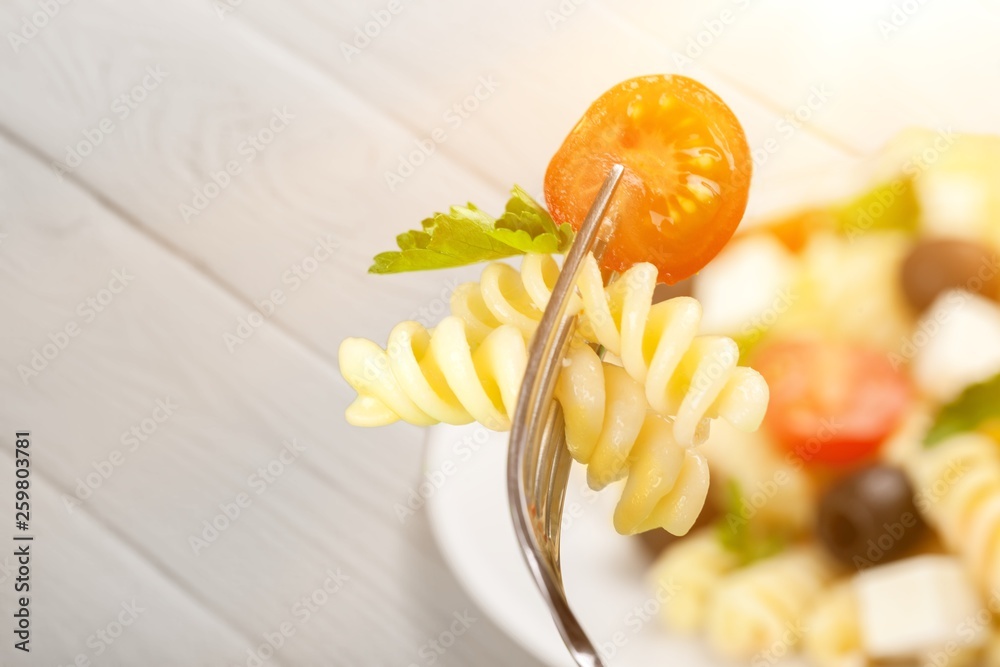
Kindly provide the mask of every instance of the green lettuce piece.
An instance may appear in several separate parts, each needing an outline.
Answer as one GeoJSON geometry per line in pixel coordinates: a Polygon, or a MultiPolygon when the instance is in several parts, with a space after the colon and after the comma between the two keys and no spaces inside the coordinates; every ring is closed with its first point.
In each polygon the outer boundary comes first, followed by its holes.
{"type": "Polygon", "coordinates": [[[849,238],[854,238],[869,232],[898,230],[913,233],[918,229],[920,209],[912,178],[902,177],[880,184],[846,204],[835,207],[832,211],[838,230],[849,238]]]}
{"type": "Polygon", "coordinates": [[[776,532],[764,532],[764,527],[757,525],[742,515],[744,498],[740,484],[734,480],[729,480],[726,487],[726,495],[723,509],[724,513],[715,525],[716,537],[726,550],[736,555],[742,565],[748,565],[781,552],[788,546],[789,536],[776,532]]]}
{"type": "Polygon", "coordinates": [[[982,383],[970,386],[956,399],[942,408],[937,415],[931,428],[925,437],[925,446],[930,447],[956,434],[979,429],[988,426],[995,426],[1000,419],[1000,374],[982,383]]]}
{"type": "Polygon", "coordinates": [[[574,232],[568,224],[556,225],[546,210],[520,187],[515,186],[500,218],[494,218],[473,205],[451,207],[448,213],[437,213],[421,222],[422,229],[409,231],[399,235],[396,240],[399,250],[380,253],[374,259],[369,273],[383,274],[447,268],[494,260],[526,253],[542,253],[549,254],[565,252],[572,243],[574,232]]]}

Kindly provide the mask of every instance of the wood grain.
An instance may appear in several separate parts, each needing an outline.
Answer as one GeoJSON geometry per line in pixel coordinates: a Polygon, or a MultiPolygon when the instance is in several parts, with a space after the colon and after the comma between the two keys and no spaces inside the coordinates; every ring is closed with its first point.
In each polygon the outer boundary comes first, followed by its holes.
{"type": "MultiPolygon", "coordinates": [[[[53,497],[40,509],[39,544],[63,545],[68,558],[37,574],[63,595],[39,596],[39,618],[62,617],[55,607],[74,594],[87,601],[87,584],[123,579],[106,593],[115,603],[131,589],[118,561],[132,553],[152,575],[135,586],[164,609],[201,608],[182,623],[156,622],[122,647],[121,664],[141,649],[185,665],[244,663],[246,650],[286,622],[296,622],[296,602],[320,589],[331,568],[351,578],[297,629],[277,657],[276,664],[408,664],[422,644],[448,627],[453,612],[472,609],[436,555],[421,515],[402,526],[393,508],[419,480],[419,432],[401,427],[362,434],[344,429],[341,413],[349,397],[331,365],[268,323],[235,355],[219,350],[218,331],[245,308],[242,304],[157,243],[10,143],[0,143],[5,172],[0,195],[6,236],[0,268],[0,308],[19,315],[0,352],[0,382],[6,399],[0,406],[0,425],[31,425],[36,431],[36,474],[60,494],[71,497],[79,482],[119,451],[124,460],[72,514],[53,497]],[[243,492],[253,499],[208,548],[195,553],[189,540],[243,492]],[[37,376],[22,382],[17,370],[72,321],[80,330],[37,376]],[[105,289],[114,271],[135,277],[90,322],[76,307],[105,289]],[[168,399],[178,408],[132,452],[122,434],[155,415],[156,402],[168,399]],[[262,488],[255,471],[276,461],[284,442],[294,438],[306,449],[262,488]],[[76,521],[103,527],[83,539],[64,527],[76,521]],[[186,634],[197,635],[178,647],[175,661],[165,647],[186,634]]],[[[42,626],[62,635],[48,644],[60,659],[97,627],[109,602],[104,596],[71,623],[42,626]]],[[[453,664],[467,664],[473,655],[515,652],[488,624],[479,624],[451,651],[453,664]]]]}

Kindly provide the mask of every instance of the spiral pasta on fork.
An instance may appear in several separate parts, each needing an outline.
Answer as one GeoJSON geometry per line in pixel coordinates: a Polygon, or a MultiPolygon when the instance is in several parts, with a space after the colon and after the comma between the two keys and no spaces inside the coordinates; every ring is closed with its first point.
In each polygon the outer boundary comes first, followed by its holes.
{"type": "MultiPolygon", "coordinates": [[[[680,297],[653,305],[657,271],[653,264],[636,264],[605,289],[601,272],[593,256],[588,256],[578,282],[579,294],[570,305],[570,312],[581,312],[579,338],[599,344],[621,360],[621,364],[630,377],[643,384],[647,400],[653,409],[674,419],[674,433],[678,442],[691,446],[707,426],[706,420],[721,417],[742,431],[753,431],[759,426],[767,403],[767,387],[762,377],[752,369],[738,366],[739,351],[734,341],[724,336],[698,336],[702,308],[695,299],[680,297]]],[[[519,273],[507,264],[494,263],[485,268],[480,282],[463,284],[452,297],[452,311],[466,322],[473,338],[480,340],[501,324],[513,325],[529,340],[537,326],[559,272],[551,256],[527,255],[519,273]]]]}
{"type": "MultiPolygon", "coordinates": [[[[624,535],[662,527],[675,534],[687,533],[700,512],[708,492],[709,478],[706,458],[674,441],[670,421],[648,408],[641,386],[618,367],[602,363],[592,348],[578,343],[568,352],[555,395],[564,412],[568,447],[575,460],[588,465],[588,482],[595,490],[627,477],[614,517],[615,528],[624,535]]],[[[431,332],[415,322],[404,322],[394,329],[384,350],[371,341],[348,338],[340,348],[341,370],[360,396],[347,410],[349,422],[372,427],[401,419],[416,424],[479,422],[496,430],[508,430],[527,360],[527,346],[516,326],[503,324],[489,332],[477,346],[470,342],[464,320],[450,315],[431,332]]]]}
{"type": "MultiPolygon", "coordinates": [[[[590,256],[570,307],[579,324],[554,392],[565,416],[567,445],[575,460],[588,465],[588,483],[596,490],[625,477],[624,491],[614,516],[617,531],[626,534],[662,527],[677,535],[687,533],[704,504],[709,484],[707,459],[688,448],[706,436],[710,418],[723,417],[741,429],[757,428],[766,406],[767,388],[756,371],[736,366],[737,345],[726,337],[696,336],[701,307],[692,299],[682,298],[651,305],[656,273],[651,265],[636,265],[605,292],[597,263],[590,256]],[[600,344],[622,361],[622,366],[602,360],[591,345],[600,344]]],[[[351,337],[342,343],[339,356],[341,372],[359,396],[347,409],[347,420],[355,425],[376,426],[402,420],[419,425],[480,423],[494,430],[509,430],[527,360],[527,350],[559,274],[558,264],[548,255],[527,255],[519,272],[505,263],[493,263],[484,270],[481,281],[460,286],[452,297],[452,314],[431,330],[415,322],[403,322],[392,329],[385,349],[370,341],[351,337]]]]}

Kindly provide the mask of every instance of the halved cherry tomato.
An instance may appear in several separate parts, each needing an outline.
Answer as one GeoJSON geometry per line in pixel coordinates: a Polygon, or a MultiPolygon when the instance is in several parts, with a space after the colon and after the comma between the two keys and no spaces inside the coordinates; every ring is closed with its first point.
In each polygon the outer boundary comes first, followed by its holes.
{"type": "Polygon", "coordinates": [[[546,172],[544,186],[546,202],[555,221],[579,227],[614,162],[626,167],[610,213],[617,226],[603,260],[604,269],[622,271],[639,262],[649,261],[658,267],[660,281],[671,285],[696,273],[720,251],[737,227],[747,203],[752,163],[744,132],[733,113],[720,98],[698,82],[683,76],[656,75],[636,78],[618,84],[593,103],[553,157],[546,172]]]}
{"type": "Polygon", "coordinates": [[[898,425],[911,399],[912,391],[908,377],[895,368],[884,353],[855,345],[817,341],[778,342],[761,351],[752,364],[767,380],[770,390],[770,400],[764,423],[773,436],[807,463],[816,462],[838,465],[849,465],[870,459],[886,438],[898,425]]]}

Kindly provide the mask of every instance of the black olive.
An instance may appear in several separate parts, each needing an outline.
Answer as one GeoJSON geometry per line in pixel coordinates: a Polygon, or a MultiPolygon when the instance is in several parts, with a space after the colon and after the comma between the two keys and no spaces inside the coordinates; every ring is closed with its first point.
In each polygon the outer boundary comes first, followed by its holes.
{"type": "Polygon", "coordinates": [[[817,531],[820,541],[832,556],[844,564],[860,569],[894,560],[903,555],[920,540],[927,530],[914,503],[913,491],[905,474],[895,467],[878,465],[859,470],[839,480],[825,492],[819,503],[817,531]]]}
{"type": "Polygon", "coordinates": [[[916,243],[901,266],[901,284],[907,300],[916,312],[922,312],[943,292],[950,289],[962,289],[995,300],[1000,298],[1000,268],[997,251],[982,244],[958,239],[926,239],[916,243]]]}

